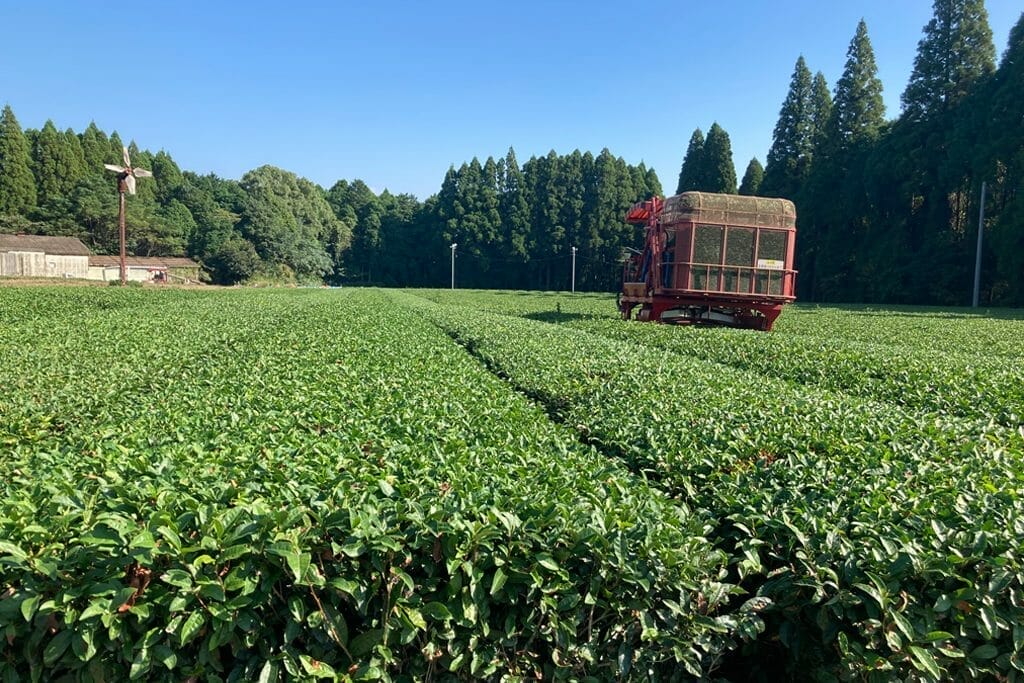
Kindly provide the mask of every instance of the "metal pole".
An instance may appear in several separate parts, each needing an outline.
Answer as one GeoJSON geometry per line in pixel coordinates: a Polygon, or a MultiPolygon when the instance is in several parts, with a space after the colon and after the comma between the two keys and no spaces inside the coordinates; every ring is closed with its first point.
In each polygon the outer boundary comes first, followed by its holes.
{"type": "Polygon", "coordinates": [[[974,278],[972,305],[973,309],[979,307],[981,261],[982,257],[983,231],[986,193],[986,184],[983,180],[981,188],[981,199],[979,215],[976,256],[974,278]]]}
{"type": "MultiPolygon", "coordinates": [[[[126,240],[125,217],[125,198],[124,187],[119,187],[119,224],[120,246],[120,280],[121,286],[126,286],[126,240]]],[[[121,183],[125,182],[122,179],[121,183]]]]}
{"type": "Polygon", "coordinates": [[[575,290],[575,272],[577,247],[571,247],[572,263],[572,278],[571,290],[574,294],[575,290]]]}
{"type": "Polygon", "coordinates": [[[457,246],[457,243],[453,243],[450,248],[451,248],[451,289],[454,290],[455,288],[455,254],[457,246]]]}

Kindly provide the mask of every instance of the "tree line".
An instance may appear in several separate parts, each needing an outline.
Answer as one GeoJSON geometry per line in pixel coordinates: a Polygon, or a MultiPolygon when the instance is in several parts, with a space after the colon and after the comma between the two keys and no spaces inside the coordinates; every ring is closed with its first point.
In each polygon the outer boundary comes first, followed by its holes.
{"type": "MultiPolygon", "coordinates": [[[[982,300],[993,305],[1024,305],[1024,17],[1015,25],[999,66],[983,0],[935,0],[932,18],[925,27],[898,118],[887,120],[867,25],[861,20],[849,45],[843,72],[831,90],[822,72],[813,75],[802,55],[797,60],[764,165],[752,158],[738,186],[728,133],[716,122],[707,131],[694,130],[685,153],[676,189],[790,197],[798,206],[797,264],[799,298],[810,301],[869,301],[887,303],[965,304],[970,296],[981,182],[987,185],[982,300]]],[[[136,255],[192,256],[221,284],[255,280],[344,282],[407,286],[440,286],[449,282],[450,245],[457,243],[457,285],[466,287],[556,289],[568,288],[571,247],[576,247],[578,289],[616,290],[623,248],[639,246],[640,232],[622,221],[625,211],[634,202],[663,192],[654,169],[628,163],[608,151],[535,156],[520,165],[512,149],[503,157],[472,160],[447,170],[438,192],[423,202],[408,194],[374,193],[362,180],[340,180],[327,190],[282,168],[264,166],[246,173],[239,181],[182,171],[166,151],[151,153],[130,142],[133,162],[154,172],[154,181],[143,181],[128,205],[129,250],[136,255]]],[[[122,139],[91,124],[82,132],[60,131],[50,121],[40,130],[22,131],[9,105],[0,113],[0,231],[78,236],[100,254],[117,252],[115,180],[102,163],[120,163],[122,139]]]]}
{"type": "MultiPolygon", "coordinates": [[[[134,165],[153,170],[154,181],[141,181],[127,204],[128,251],[141,256],[191,256],[202,262],[214,282],[225,284],[257,280],[436,286],[449,282],[450,244],[458,243],[458,285],[468,287],[564,289],[570,287],[570,247],[577,247],[577,287],[604,291],[617,287],[622,249],[639,241],[636,229],[623,223],[624,213],[633,202],[662,192],[656,173],[642,164],[632,166],[604,149],[596,156],[578,151],[531,158],[521,166],[511,148],[503,158],[475,159],[447,171],[438,193],[423,202],[408,194],[374,193],[362,180],[340,180],[327,190],[293,173],[269,165],[254,169],[237,181],[182,171],[167,152],[150,153],[130,141],[129,149],[134,165]]],[[[0,115],[0,231],[77,236],[98,253],[118,252],[116,180],[103,163],[121,164],[122,141],[117,132],[108,135],[91,123],[83,132],[59,131],[50,120],[39,130],[22,130],[9,104],[0,115]]]]}
{"type": "Polygon", "coordinates": [[[764,165],[752,158],[737,189],[727,133],[715,122],[706,137],[695,129],[686,151],[676,189],[788,197],[798,208],[797,262],[799,299],[807,301],[904,303],[962,305],[969,302],[973,277],[982,181],[986,190],[981,300],[994,305],[1024,306],[1024,25],[1024,14],[1013,29],[999,66],[983,0],[936,0],[917,50],[912,75],[901,97],[902,113],[892,121],[886,118],[877,66],[865,22],[859,22],[848,48],[844,70],[831,91],[822,72],[812,74],[803,56],[798,57],[764,165]]]}
{"type": "Polygon", "coordinates": [[[895,120],[886,120],[881,84],[866,24],[861,20],[848,47],[844,69],[831,94],[821,73],[812,77],[804,58],[798,58],[773,136],[758,194],[792,198],[798,207],[797,259],[799,296],[802,300],[963,305],[971,300],[982,181],[986,187],[981,301],[996,305],[1024,306],[1024,13],[1013,28],[999,67],[983,0],[937,0],[918,46],[911,77],[901,97],[902,112],[895,120]]]}

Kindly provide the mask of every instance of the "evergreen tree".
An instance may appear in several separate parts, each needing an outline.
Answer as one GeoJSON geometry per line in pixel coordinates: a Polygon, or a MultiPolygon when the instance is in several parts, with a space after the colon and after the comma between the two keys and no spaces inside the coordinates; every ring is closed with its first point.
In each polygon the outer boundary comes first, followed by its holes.
{"type": "Polygon", "coordinates": [[[445,248],[436,232],[425,231],[422,222],[417,220],[422,206],[413,195],[405,194],[393,195],[385,189],[378,198],[381,214],[381,238],[382,250],[380,279],[388,285],[399,286],[423,286],[432,283],[430,279],[430,260],[426,254],[439,255],[445,248]]]}
{"type": "Polygon", "coordinates": [[[819,71],[815,75],[812,86],[811,114],[813,123],[812,144],[812,166],[814,157],[822,148],[827,132],[827,126],[831,116],[833,105],[827,82],[823,74],[819,71]]]}
{"type": "MultiPolygon", "coordinates": [[[[987,207],[991,229],[986,237],[994,258],[994,266],[990,278],[993,303],[1018,306],[1024,305],[1024,216],[1024,137],[1021,133],[1021,123],[1024,119],[1024,40],[1024,12],[1011,30],[1008,45],[994,78],[987,107],[982,108],[988,112],[988,145],[980,151],[981,157],[977,162],[988,180],[991,200],[987,207]]],[[[969,241],[976,239],[976,234],[969,241]]]]}
{"type": "Polygon", "coordinates": [[[11,108],[8,104],[0,114],[0,214],[24,214],[36,205],[36,189],[31,167],[30,147],[11,108]]]}
{"type": "Polygon", "coordinates": [[[648,199],[653,195],[663,196],[663,191],[662,186],[656,172],[653,168],[646,169],[645,178],[646,193],[638,199],[648,199]]]}
{"type": "Polygon", "coordinates": [[[904,283],[907,298],[924,303],[963,303],[970,288],[972,246],[967,239],[972,205],[977,196],[971,149],[978,145],[973,132],[962,123],[973,115],[970,99],[986,88],[994,67],[994,48],[982,0],[935,0],[934,13],[918,46],[913,74],[903,95],[904,114],[893,130],[894,144],[908,152],[889,161],[899,166],[899,190],[905,209],[892,225],[903,242],[896,247],[912,254],[916,265],[904,283]]]}
{"type": "Polygon", "coordinates": [[[649,191],[647,185],[647,169],[645,163],[641,162],[638,166],[627,165],[634,194],[641,198],[645,198],[649,197],[649,191]]]}
{"type": "Polygon", "coordinates": [[[947,110],[965,97],[977,80],[995,70],[995,50],[983,0],[934,0],[932,18],[924,28],[924,36],[919,43],[911,77],[901,99],[904,110],[903,116],[908,120],[919,121],[947,110]]]}
{"type": "Polygon", "coordinates": [[[458,225],[458,217],[455,204],[458,190],[459,177],[458,172],[452,164],[446,173],[433,208],[436,214],[436,219],[441,230],[444,241],[448,243],[455,241],[458,225]]]}
{"type": "Polygon", "coordinates": [[[882,97],[882,84],[877,75],[877,66],[865,23],[863,19],[858,24],[855,35],[849,46],[844,71],[837,84],[835,98],[826,128],[827,147],[830,154],[841,153],[860,143],[876,138],[885,122],[885,108],[882,97]]]}
{"type": "Polygon", "coordinates": [[[63,163],[61,151],[62,137],[51,120],[48,120],[35,138],[32,151],[33,167],[38,203],[43,204],[61,194],[62,189],[63,163]]]}
{"type": "Polygon", "coordinates": [[[157,199],[162,203],[167,203],[173,198],[180,194],[184,181],[181,171],[169,154],[162,150],[153,156],[151,169],[154,175],[157,199]]]}
{"type": "Polygon", "coordinates": [[[131,249],[132,253],[143,256],[183,256],[197,228],[194,218],[185,204],[172,198],[166,205],[162,206],[148,217],[147,230],[133,231],[131,249]]]}
{"type": "Polygon", "coordinates": [[[692,134],[684,157],[677,185],[676,194],[697,189],[700,181],[700,175],[703,164],[703,158],[705,142],[701,129],[697,128],[692,134]]]}
{"type": "Polygon", "coordinates": [[[738,191],[740,195],[754,196],[758,195],[763,178],[764,170],[758,159],[754,156],[748,164],[738,191]]]}
{"type": "MultiPolygon", "coordinates": [[[[97,253],[110,254],[118,252],[118,201],[109,178],[98,174],[84,176],[69,196],[69,215],[73,217],[73,224],[83,232],[78,236],[97,253]]],[[[62,231],[65,234],[75,234],[72,230],[62,231]]]]}
{"type": "Polygon", "coordinates": [[[531,241],[534,246],[531,258],[533,265],[530,283],[531,287],[549,290],[554,286],[552,266],[556,256],[561,256],[565,242],[565,228],[560,222],[562,204],[565,200],[565,188],[560,182],[560,171],[561,159],[553,149],[547,155],[540,157],[533,157],[523,167],[524,176],[532,201],[531,241]]]}
{"type": "Polygon", "coordinates": [[[104,159],[104,163],[123,165],[123,151],[124,145],[117,131],[114,131],[108,139],[107,148],[104,159]]]}
{"type": "Polygon", "coordinates": [[[517,260],[525,260],[529,253],[529,204],[523,174],[516,157],[514,150],[510,147],[504,159],[499,187],[500,203],[500,212],[502,223],[502,232],[508,244],[509,256],[517,260]]]}
{"type": "MultiPolygon", "coordinates": [[[[131,162],[133,167],[145,169],[152,172],[153,166],[153,155],[147,150],[140,148],[134,139],[129,142],[128,148],[131,162]]],[[[158,183],[152,182],[137,183],[137,196],[142,195],[147,202],[156,202],[157,194],[158,183]]]]}
{"type": "Polygon", "coordinates": [[[787,95],[780,110],[779,118],[773,133],[773,142],[768,154],[761,191],[766,196],[794,197],[806,178],[813,155],[814,137],[813,83],[811,74],[802,55],[797,60],[787,95]]]}
{"type": "Polygon", "coordinates": [[[110,144],[105,134],[96,126],[95,122],[91,122],[81,135],[81,144],[85,160],[85,169],[87,174],[99,174],[104,171],[103,164],[108,162],[110,144]]]}
{"type": "Polygon", "coordinates": [[[474,287],[478,285],[481,270],[484,269],[485,245],[486,238],[483,217],[479,209],[478,202],[481,182],[482,168],[477,157],[473,157],[471,162],[462,164],[458,170],[458,183],[454,205],[456,218],[454,222],[455,230],[453,241],[458,243],[458,249],[461,260],[459,270],[462,286],[474,287]]]}
{"type": "Polygon", "coordinates": [[[349,187],[349,182],[344,179],[340,179],[326,192],[326,199],[336,216],[340,218],[342,213],[346,207],[350,208],[348,195],[349,187]]]}
{"type": "Polygon", "coordinates": [[[500,250],[500,237],[501,221],[497,188],[497,165],[491,157],[483,165],[475,156],[469,163],[460,166],[454,204],[456,217],[454,225],[456,229],[454,240],[459,243],[459,251],[465,259],[460,269],[462,282],[468,286],[485,287],[494,286],[490,273],[496,259],[504,258],[500,250]]]}
{"type": "Polygon", "coordinates": [[[67,128],[63,134],[65,147],[69,156],[69,168],[67,189],[69,190],[74,187],[80,179],[84,177],[88,171],[86,165],[84,153],[79,137],[71,128],[67,128]]]}
{"type": "Polygon", "coordinates": [[[239,215],[228,210],[218,204],[208,186],[195,175],[186,172],[182,174],[183,181],[178,194],[195,220],[196,228],[192,235],[188,248],[188,253],[206,263],[223,242],[233,238],[242,239],[241,235],[233,229],[240,219],[239,215]]]}
{"type": "MultiPolygon", "coordinates": [[[[585,179],[592,174],[592,168],[587,168],[584,155],[577,149],[570,154],[562,157],[562,161],[559,165],[559,183],[564,189],[564,201],[562,202],[559,222],[565,229],[565,241],[560,251],[567,254],[572,246],[579,246],[584,234],[583,228],[585,201],[587,193],[585,179]]],[[[593,159],[589,158],[590,165],[593,166],[593,159]]],[[[568,281],[565,286],[559,288],[568,288],[568,281]]]]}
{"type": "Polygon", "coordinates": [[[797,266],[801,270],[800,287],[802,296],[810,299],[847,300],[858,295],[858,268],[862,268],[864,259],[856,254],[872,248],[865,226],[864,206],[870,203],[865,195],[863,170],[870,144],[875,140],[884,122],[881,81],[877,78],[877,69],[865,22],[861,20],[849,45],[843,73],[838,81],[830,115],[822,127],[823,133],[817,148],[813,172],[800,196],[800,238],[797,242],[797,266]]]}
{"type": "Polygon", "coordinates": [[[489,155],[482,168],[481,179],[477,204],[482,219],[481,226],[488,249],[487,250],[492,258],[504,258],[505,254],[501,249],[504,241],[501,229],[501,221],[499,191],[499,178],[497,162],[489,155]]]}
{"type": "MultiPolygon", "coordinates": [[[[346,226],[350,226],[351,244],[344,256],[343,269],[347,279],[365,282],[374,282],[379,274],[381,243],[381,211],[376,194],[361,180],[357,179],[349,183],[344,180],[339,181],[327,192],[327,200],[337,218],[346,226]]],[[[344,250],[340,248],[344,241],[331,241],[331,251],[337,259],[344,250]]]]}
{"type": "MultiPolygon", "coordinates": [[[[52,121],[48,120],[36,137],[32,153],[38,204],[43,206],[62,197],[72,189],[82,175],[83,169],[72,145],[67,137],[56,129],[52,121]]],[[[72,135],[76,143],[77,138],[72,135]]]]}
{"type": "Polygon", "coordinates": [[[730,139],[727,132],[716,121],[710,128],[704,147],[700,169],[698,189],[708,192],[735,194],[737,190],[737,185],[735,167],[733,162],[730,139]]]}

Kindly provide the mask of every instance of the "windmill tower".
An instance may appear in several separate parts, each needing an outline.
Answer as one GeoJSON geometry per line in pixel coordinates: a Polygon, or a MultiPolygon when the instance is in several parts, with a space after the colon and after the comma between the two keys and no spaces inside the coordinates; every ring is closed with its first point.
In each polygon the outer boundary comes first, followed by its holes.
{"type": "Polygon", "coordinates": [[[120,257],[120,282],[123,287],[126,283],[126,262],[125,197],[126,193],[132,195],[136,194],[136,178],[149,178],[153,176],[152,172],[144,169],[132,167],[128,149],[123,147],[123,155],[124,167],[111,164],[104,164],[105,169],[118,173],[119,213],[120,257]]]}

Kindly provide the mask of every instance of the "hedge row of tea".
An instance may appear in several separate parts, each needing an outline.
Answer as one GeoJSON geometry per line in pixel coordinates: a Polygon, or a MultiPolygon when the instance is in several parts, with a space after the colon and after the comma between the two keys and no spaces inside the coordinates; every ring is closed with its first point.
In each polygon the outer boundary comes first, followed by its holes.
{"type": "Polygon", "coordinates": [[[0,680],[257,680],[455,676],[569,677],[712,671],[726,653],[764,627],[757,612],[767,601],[751,599],[729,580],[728,557],[706,539],[711,523],[588,446],[482,367],[435,326],[373,292],[224,292],[4,289],[0,291],[0,359],[4,384],[0,408],[0,680]]]}
{"type": "Polygon", "coordinates": [[[869,399],[895,403],[911,409],[995,421],[1012,427],[1024,421],[1024,317],[1001,319],[940,312],[889,312],[855,309],[787,307],[773,334],[753,334],[740,330],[631,325],[620,325],[612,300],[608,296],[542,294],[531,296],[501,292],[460,292],[428,291],[429,298],[486,310],[564,324],[623,341],[658,348],[802,384],[817,386],[869,399]]]}
{"type": "Polygon", "coordinates": [[[843,312],[792,309],[772,336],[620,323],[608,297],[428,291],[424,296],[358,290],[209,292],[40,288],[0,290],[0,631],[0,680],[218,680],[488,678],[653,678],[742,675],[944,679],[1019,676],[1024,664],[1024,575],[1019,539],[1024,537],[1024,441],[1015,383],[1015,321],[954,319],[960,335],[973,324],[994,350],[986,359],[958,350],[942,366],[924,352],[935,318],[906,315],[919,328],[910,343],[886,339],[880,314],[854,326],[843,312]],[[829,327],[852,330],[853,342],[830,339],[829,327]],[[797,362],[784,356],[788,342],[800,350],[797,362]]]}
{"type": "MultiPolygon", "coordinates": [[[[551,297],[542,308],[532,301],[503,303],[524,316],[569,323],[563,326],[471,308],[472,294],[453,297],[463,305],[441,305],[403,294],[398,301],[438,324],[494,371],[605,452],[646,475],[716,525],[708,538],[730,557],[730,578],[750,595],[769,598],[764,635],[741,651],[739,662],[747,670],[784,661],[787,674],[865,677],[986,678],[1024,671],[1024,497],[1024,432],[1006,409],[997,420],[970,410],[944,410],[944,404],[907,400],[904,406],[872,399],[896,395],[878,391],[839,394],[828,380],[801,385],[774,375],[783,367],[737,363],[739,357],[753,358],[766,335],[701,331],[586,319],[570,309],[590,304],[576,300],[551,311],[551,297]],[[722,351],[713,363],[713,348],[692,341],[715,336],[722,351]]],[[[926,365],[919,375],[879,363],[886,380],[909,385],[941,378],[938,367],[926,365]]],[[[495,296],[481,296],[481,306],[501,309],[495,296]]],[[[771,358],[784,363],[781,347],[771,358]]]]}

